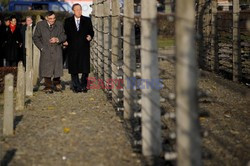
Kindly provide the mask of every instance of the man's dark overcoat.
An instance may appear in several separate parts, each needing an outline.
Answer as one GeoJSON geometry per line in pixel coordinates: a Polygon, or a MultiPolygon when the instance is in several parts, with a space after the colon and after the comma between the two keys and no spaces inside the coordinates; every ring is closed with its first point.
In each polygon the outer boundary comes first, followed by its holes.
{"type": "Polygon", "coordinates": [[[74,16],[73,16],[66,19],[65,22],[64,29],[65,27],[65,32],[67,36],[68,48],[67,47],[68,63],[69,74],[86,73],[90,73],[90,43],[91,42],[86,39],[87,35],[90,35],[92,39],[94,35],[91,19],[87,17],[81,16],[80,19],[80,24],[79,31],[77,31],[77,29],[75,21],[74,16]]]}
{"type": "Polygon", "coordinates": [[[33,40],[35,44],[41,51],[39,70],[39,72],[41,77],[50,77],[54,76],[55,78],[57,77],[61,77],[63,74],[63,63],[62,48],[62,44],[66,39],[66,37],[62,23],[58,21],[55,22],[52,28],[50,28],[46,20],[43,21],[39,22],[38,22],[35,28],[35,31],[33,36],[33,40]],[[52,37],[56,37],[60,40],[59,41],[58,43],[51,44],[49,41],[52,37]]]}

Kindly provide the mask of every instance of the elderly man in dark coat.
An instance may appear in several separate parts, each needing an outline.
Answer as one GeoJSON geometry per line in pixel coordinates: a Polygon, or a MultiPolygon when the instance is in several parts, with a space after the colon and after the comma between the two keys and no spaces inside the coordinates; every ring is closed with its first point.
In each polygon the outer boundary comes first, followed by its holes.
{"type": "Polygon", "coordinates": [[[62,87],[60,83],[60,78],[63,74],[63,64],[62,47],[62,43],[66,41],[66,37],[62,23],[58,21],[56,21],[56,18],[54,12],[50,11],[46,14],[46,20],[37,23],[33,38],[35,45],[39,48],[41,52],[40,61],[40,76],[44,78],[45,82],[45,87],[44,91],[47,93],[53,93],[51,76],[52,78],[53,76],[53,82],[56,91],[61,91],[62,87]]]}
{"type": "Polygon", "coordinates": [[[73,92],[77,93],[80,92],[87,92],[87,79],[88,75],[90,72],[90,42],[92,39],[94,35],[93,27],[92,26],[91,19],[87,17],[82,16],[82,8],[80,4],[77,3],[72,6],[73,13],[75,14],[71,17],[66,19],[64,27],[65,27],[65,32],[67,36],[67,40],[66,45],[68,45],[67,51],[68,55],[68,65],[69,73],[71,74],[71,78],[73,87],[73,92]],[[78,74],[82,72],[81,82],[80,82],[78,74]]]}

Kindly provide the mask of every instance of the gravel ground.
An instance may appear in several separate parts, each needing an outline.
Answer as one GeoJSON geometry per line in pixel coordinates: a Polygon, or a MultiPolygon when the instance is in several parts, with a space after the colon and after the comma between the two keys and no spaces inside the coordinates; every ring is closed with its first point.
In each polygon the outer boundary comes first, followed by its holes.
{"type": "MultiPolygon", "coordinates": [[[[66,88],[63,92],[59,92],[52,94],[46,94],[40,90],[44,87],[40,87],[38,92],[35,92],[33,97],[26,100],[27,106],[25,110],[21,111],[15,111],[15,132],[14,136],[8,137],[3,137],[1,131],[0,138],[1,154],[0,152],[1,165],[21,166],[36,165],[57,165],[55,166],[68,165],[72,166],[79,165],[103,166],[132,165],[142,165],[138,155],[133,152],[129,139],[123,126],[122,121],[116,114],[111,104],[107,99],[102,90],[91,90],[86,93],[75,94],[70,90],[68,85],[69,75],[65,74],[63,78],[66,88]]],[[[3,95],[1,95],[0,112],[0,118],[1,120],[0,127],[2,131],[3,109],[3,95]]]]}
{"type": "MultiPolygon", "coordinates": [[[[110,166],[115,165],[144,165],[144,162],[140,160],[140,156],[133,152],[127,133],[124,128],[123,122],[116,114],[112,106],[106,98],[102,90],[91,90],[86,94],[74,94],[69,90],[68,79],[67,74],[64,79],[66,86],[66,90],[61,93],[56,93],[48,95],[40,91],[34,93],[34,97],[27,101],[27,108],[23,111],[15,111],[16,123],[15,135],[12,137],[3,137],[0,131],[1,160],[11,165],[105,165],[110,166]]],[[[245,85],[233,82],[215,74],[199,70],[199,107],[202,114],[199,119],[203,135],[202,142],[202,147],[203,164],[206,166],[223,165],[230,166],[247,166],[250,160],[250,89],[245,85]]],[[[164,82],[165,86],[160,95],[168,99],[160,104],[163,112],[175,112],[174,94],[175,90],[175,70],[174,63],[165,61],[160,61],[160,77],[164,82]]],[[[162,117],[162,123],[163,147],[164,151],[176,151],[176,144],[174,136],[169,133],[175,132],[175,121],[162,117]]],[[[173,54],[173,50],[162,51],[162,54],[173,54]]],[[[0,119],[2,120],[3,111],[0,111],[0,119]]],[[[3,110],[3,103],[0,104],[0,110],[3,110]]],[[[4,96],[0,96],[1,103],[4,96]]],[[[175,165],[175,161],[168,164],[175,165]]],[[[0,126],[2,130],[2,121],[0,126]]]]}
{"type": "MultiPolygon", "coordinates": [[[[249,87],[243,84],[236,83],[209,72],[199,70],[199,75],[200,75],[198,83],[199,91],[199,105],[201,114],[200,119],[201,128],[203,135],[202,142],[203,150],[202,148],[203,164],[206,166],[214,166],[218,165],[223,166],[250,166],[250,91],[249,87]]],[[[162,103],[162,109],[166,112],[175,112],[175,101],[168,97],[170,92],[174,94],[175,90],[175,68],[173,62],[165,61],[160,61],[160,76],[165,84],[165,88],[161,90],[161,95],[169,99],[166,102],[162,103]]],[[[169,132],[175,132],[176,127],[175,125],[175,121],[170,119],[162,118],[163,124],[164,150],[169,151],[176,151],[176,143],[175,139],[170,139],[169,132]]],[[[162,54],[168,54],[169,50],[162,50],[162,54]]]]}

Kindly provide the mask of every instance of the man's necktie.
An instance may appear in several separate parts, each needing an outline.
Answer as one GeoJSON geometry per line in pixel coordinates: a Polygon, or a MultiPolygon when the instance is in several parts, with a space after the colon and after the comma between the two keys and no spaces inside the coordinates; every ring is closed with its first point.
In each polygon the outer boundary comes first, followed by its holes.
{"type": "Polygon", "coordinates": [[[80,20],[78,18],[77,21],[77,31],[79,31],[80,20]]]}
{"type": "Polygon", "coordinates": [[[53,25],[50,25],[49,28],[52,29],[53,27],[53,25]]]}

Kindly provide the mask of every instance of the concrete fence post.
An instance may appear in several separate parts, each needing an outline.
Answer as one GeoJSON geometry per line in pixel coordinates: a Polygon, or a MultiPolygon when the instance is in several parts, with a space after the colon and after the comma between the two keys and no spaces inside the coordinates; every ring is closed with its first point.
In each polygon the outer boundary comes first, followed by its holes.
{"type": "Polygon", "coordinates": [[[25,34],[26,43],[25,47],[26,45],[26,95],[28,96],[32,96],[33,94],[33,68],[32,63],[33,65],[32,61],[33,57],[32,58],[33,46],[32,42],[33,44],[32,37],[32,27],[27,27],[25,34]]]}
{"type": "Polygon", "coordinates": [[[121,42],[119,38],[121,35],[121,30],[120,15],[120,11],[119,0],[112,0],[112,31],[111,29],[112,37],[112,74],[113,86],[114,84],[112,91],[112,101],[114,105],[117,105],[118,101],[119,92],[118,91],[116,80],[117,80],[118,72],[118,60],[121,54],[121,42]]]}
{"type": "Polygon", "coordinates": [[[4,109],[3,126],[3,134],[4,136],[8,136],[13,135],[14,118],[13,111],[14,111],[13,94],[14,85],[13,84],[14,76],[12,74],[8,74],[5,76],[4,93],[4,109]]]}
{"type": "Polygon", "coordinates": [[[95,43],[94,48],[95,51],[94,56],[94,64],[95,68],[94,66],[96,76],[97,76],[99,71],[98,62],[98,46],[99,48],[98,43],[98,30],[97,32],[98,26],[98,3],[97,5],[98,0],[94,0],[94,2],[93,0],[94,4],[95,20],[94,24],[95,30],[95,34],[94,39],[95,43]]]}
{"type": "MultiPolygon", "coordinates": [[[[103,24],[103,15],[104,7],[103,3],[99,3],[97,6],[98,20],[98,75],[99,79],[102,79],[103,81],[104,75],[104,53],[103,55],[104,49],[103,51],[104,45],[104,41],[103,24]]],[[[104,0],[99,0],[96,2],[100,2],[104,0]]]]}
{"type": "Polygon", "coordinates": [[[142,29],[141,34],[141,70],[143,83],[145,86],[142,90],[142,96],[141,100],[142,106],[142,151],[144,156],[159,156],[162,150],[161,131],[161,121],[160,116],[161,118],[160,105],[160,98],[159,87],[152,86],[152,81],[159,81],[159,75],[157,39],[157,10],[156,1],[148,0],[142,0],[141,3],[142,4],[141,11],[141,25],[142,29]]]}
{"type": "Polygon", "coordinates": [[[218,39],[217,22],[217,0],[212,0],[212,17],[211,22],[212,32],[211,49],[211,68],[213,72],[217,73],[219,70],[219,63],[218,46],[218,39]]]}
{"type": "Polygon", "coordinates": [[[176,6],[176,26],[175,24],[176,32],[176,97],[176,111],[177,133],[177,166],[198,166],[202,165],[201,160],[201,142],[199,126],[198,111],[197,86],[198,72],[196,55],[195,38],[195,17],[194,0],[187,0],[183,1],[177,1],[176,6]]]}
{"type": "Polygon", "coordinates": [[[104,3],[104,33],[105,31],[104,38],[104,75],[105,85],[107,85],[107,80],[111,78],[111,66],[110,68],[111,62],[111,52],[110,54],[111,43],[110,34],[111,30],[110,15],[110,0],[106,0],[104,3]]]}
{"type": "MultiPolygon", "coordinates": [[[[34,71],[33,76],[33,86],[37,85],[38,84],[40,79],[39,76],[39,69],[40,55],[40,51],[33,42],[33,73],[34,71]]],[[[33,32],[35,31],[35,27],[33,31],[33,32]]]]}
{"type": "MultiPolygon", "coordinates": [[[[93,70],[93,72],[95,72],[94,59],[95,53],[94,55],[95,41],[95,36],[92,41],[90,43],[90,49],[91,47],[90,51],[91,65],[91,66],[93,70]]],[[[94,2],[95,4],[94,0],[93,3],[91,6],[92,8],[91,19],[93,26],[95,26],[95,6],[94,2]]],[[[94,27],[94,32],[95,32],[95,28],[94,27]]]]}
{"type": "Polygon", "coordinates": [[[25,70],[22,62],[20,61],[18,64],[17,82],[17,86],[16,101],[16,110],[23,110],[25,105],[25,70]]]}
{"type": "Polygon", "coordinates": [[[134,103],[136,92],[133,87],[129,87],[128,83],[129,78],[131,80],[136,69],[136,65],[135,46],[135,33],[134,24],[135,26],[134,17],[134,0],[125,0],[124,3],[124,12],[123,23],[124,27],[123,34],[124,38],[123,43],[123,59],[124,63],[123,67],[124,73],[123,77],[124,81],[124,103],[123,101],[124,109],[124,118],[127,119],[132,119],[134,115],[135,103],[134,103]]]}
{"type": "Polygon", "coordinates": [[[240,36],[240,30],[239,23],[240,13],[239,0],[233,0],[233,81],[240,81],[242,77],[242,71],[241,53],[240,36]]]}

